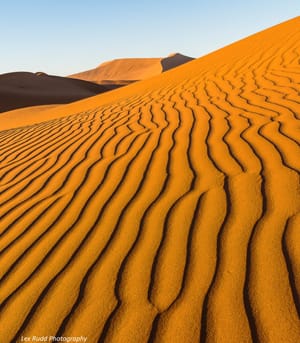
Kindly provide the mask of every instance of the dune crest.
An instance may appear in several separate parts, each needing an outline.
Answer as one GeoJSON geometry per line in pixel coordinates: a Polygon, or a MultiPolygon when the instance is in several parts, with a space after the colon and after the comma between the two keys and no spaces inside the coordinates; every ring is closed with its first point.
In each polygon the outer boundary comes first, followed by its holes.
{"type": "Polygon", "coordinates": [[[142,342],[294,343],[300,341],[300,250],[299,246],[300,204],[300,105],[299,98],[300,18],[295,18],[226,47],[159,76],[81,101],[44,110],[24,121],[16,116],[5,119],[5,128],[0,131],[0,286],[1,342],[21,342],[21,336],[86,336],[88,343],[107,342],[111,343],[142,342]]]}

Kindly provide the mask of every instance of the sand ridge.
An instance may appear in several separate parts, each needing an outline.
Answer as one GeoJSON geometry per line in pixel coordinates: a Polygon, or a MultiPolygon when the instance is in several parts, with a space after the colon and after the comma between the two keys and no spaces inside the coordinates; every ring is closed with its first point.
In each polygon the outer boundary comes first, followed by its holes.
{"type": "Polygon", "coordinates": [[[231,342],[294,343],[300,341],[300,269],[299,229],[300,195],[299,172],[300,168],[299,97],[300,19],[296,18],[149,80],[75,103],[47,109],[29,118],[24,127],[22,118],[7,119],[5,130],[0,131],[0,188],[1,196],[0,219],[0,307],[1,323],[0,340],[6,342],[20,342],[21,336],[88,336],[87,342],[231,342]]]}

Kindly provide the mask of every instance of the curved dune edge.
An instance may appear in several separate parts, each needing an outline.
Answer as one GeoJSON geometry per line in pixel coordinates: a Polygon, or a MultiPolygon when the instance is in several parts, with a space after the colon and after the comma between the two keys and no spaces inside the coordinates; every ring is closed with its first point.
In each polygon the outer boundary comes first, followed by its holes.
{"type": "Polygon", "coordinates": [[[300,341],[300,250],[299,246],[300,204],[300,103],[299,99],[300,17],[250,37],[160,76],[85,100],[44,110],[26,119],[13,117],[5,121],[0,132],[0,283],[1,342],[20,342],[22,336],[86,336],[91,343],[102,342],[275,342],[294,343],[300,341]]]}

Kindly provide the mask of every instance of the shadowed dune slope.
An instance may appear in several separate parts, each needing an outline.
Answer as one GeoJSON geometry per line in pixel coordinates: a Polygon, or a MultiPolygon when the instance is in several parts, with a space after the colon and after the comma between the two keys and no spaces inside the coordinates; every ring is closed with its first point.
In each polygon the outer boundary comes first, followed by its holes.
{"type": "Polygon", "coordinates": [[[118,59],[102,63],[97,68],[72,75],[70,77],[89,81],[101,84],[128,84],[139,80],[143,80],[160,74],[163,72],[193,60],[193,58],[176,53],[164,58],[130,58],[118,59]]]}
{"type": "Polygon", "coordinates": [[[28,119],[8,117],[4,120],[5,130],[0,131],[0,256],[0,342],[20,342],[22,336],[88,336],[88,343],[166,342],[237,343],[245,342],[278,343],[300,343],[300,230],[300,186],[299,181],[300,159],[300,19],[296,18],[250,37],[154,78],[71,104],[45,109],[28,119]]]}
{"type": "Polygon", "coordinates": [[[89,82],[56,76],[51,76],[43,73],[15,72],[14,73],[0,74],[0,112],[3,112],[24,107],[38,105],[66,103],[92,96],[110,90],[107,87],[89,82]]]}

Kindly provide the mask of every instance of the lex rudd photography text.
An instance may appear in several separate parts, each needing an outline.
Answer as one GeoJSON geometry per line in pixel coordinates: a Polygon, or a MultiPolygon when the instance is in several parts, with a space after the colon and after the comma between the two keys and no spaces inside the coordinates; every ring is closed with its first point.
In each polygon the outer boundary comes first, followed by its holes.
{"type": "Polygon", "coordinates": [[[21,338],[21,342],[68,342],[87,342],[87,337],[85,336],[22,336],[21,338]]]}

